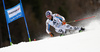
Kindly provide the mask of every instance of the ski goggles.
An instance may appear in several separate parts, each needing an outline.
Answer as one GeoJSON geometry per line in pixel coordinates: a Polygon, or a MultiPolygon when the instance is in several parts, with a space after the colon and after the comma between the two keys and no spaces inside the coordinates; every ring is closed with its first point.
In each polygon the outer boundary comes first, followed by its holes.
{"type": "Polygon", "coordinates": [[[47,15],[49,16],[45,16],[48,18],[52,15],[47,15]]]}

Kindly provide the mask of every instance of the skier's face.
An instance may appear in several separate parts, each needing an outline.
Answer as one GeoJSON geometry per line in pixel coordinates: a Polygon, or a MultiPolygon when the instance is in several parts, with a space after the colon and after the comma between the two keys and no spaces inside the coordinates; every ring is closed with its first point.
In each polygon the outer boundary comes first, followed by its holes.
{"type": "Polygon", "coordinates": [[[50,14],[47,18],[51,20],[52,16],[50,14]]]}
{"type": "Polygon", "coordinates": [[[51,21],[52,17],[52,16],[50,16],[49,18],[51,21]]]}

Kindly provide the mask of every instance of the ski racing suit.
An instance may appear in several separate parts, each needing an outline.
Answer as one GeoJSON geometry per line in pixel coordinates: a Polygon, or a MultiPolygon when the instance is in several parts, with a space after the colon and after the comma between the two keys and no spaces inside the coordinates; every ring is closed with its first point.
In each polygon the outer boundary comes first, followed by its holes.
{"type": "Polygon", "coordinates": [[[66,33],[67,28],[69,30],[80,30],[80,28],[79,27],[75,27],[68,24],[63,25],[62,22],[63,21],[66,19],[62,16],[58,14],[52,14],[52,20],[48,19],[46,21],[46,31],[49,35],[50,31],[51,33],[50,29],[50,25],[56,29],[54,30],[58,33],[66,33]]]}

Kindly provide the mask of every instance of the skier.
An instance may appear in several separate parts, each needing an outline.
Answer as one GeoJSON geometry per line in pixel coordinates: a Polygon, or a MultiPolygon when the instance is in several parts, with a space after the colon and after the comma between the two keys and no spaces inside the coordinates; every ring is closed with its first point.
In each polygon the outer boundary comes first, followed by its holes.
{"type": "Polygon", "coordinates": [[[46,22],[46,31],[49,35],[50,34],[51,37],[55,36],[54,35],[50,30],[50,25],[55,28],[55,30],[56,32],[61,34],[66,33],[66,30],[78,30],[80,32],[86,30],[84,28],[80,27],[75,27],[68,24],[66,24],[65,18],[62,16],[58,14],[52,14],[52,13],[49,9],[48,12],[47,10],[45,14],[47,19],[46,22]]]}

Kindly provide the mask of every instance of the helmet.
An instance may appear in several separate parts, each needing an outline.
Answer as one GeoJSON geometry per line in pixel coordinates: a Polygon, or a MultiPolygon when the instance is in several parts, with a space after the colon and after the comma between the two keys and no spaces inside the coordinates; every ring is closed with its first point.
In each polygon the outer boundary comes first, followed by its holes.
{"type": "Polygon", "coordinates": [[[49,9],[48,12],[47,10],[45,14],[47,18],[53,15],[52,14],[52,13],[49,9]]]}

